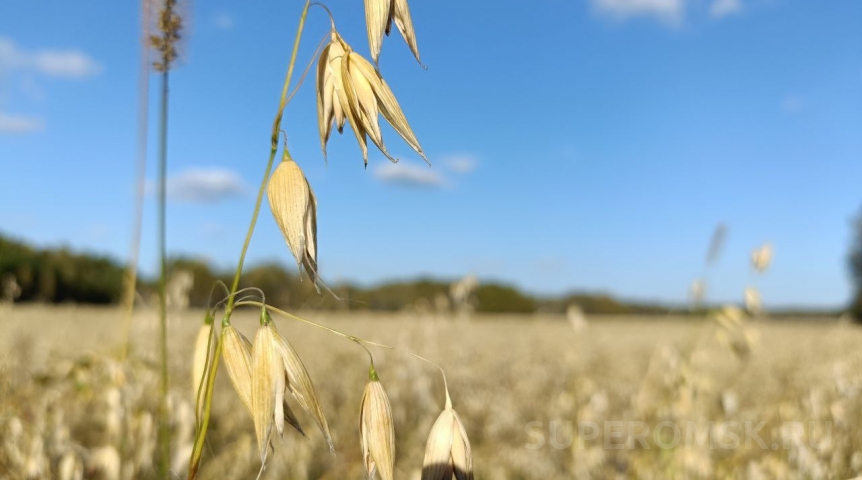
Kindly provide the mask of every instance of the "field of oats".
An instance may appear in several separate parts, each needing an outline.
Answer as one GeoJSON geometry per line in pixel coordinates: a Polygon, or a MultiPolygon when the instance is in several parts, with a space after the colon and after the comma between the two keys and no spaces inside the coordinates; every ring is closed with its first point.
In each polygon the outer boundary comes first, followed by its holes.
{"type": "MultiPolygon", "coordinates": [[[[371,340],[406,348],[439,362],[447,371],[455,409],[460,414],[472,444],[476,479],[656,478],[848,479],[862,474],[862,328],[840,322],[759,320],[747,323],[742,336],[710,319],[644,317],[588,318],[590,324],[573,326],[562,317],[481,317],[465,320],[403,314],[324,314],[305,311],[305,317],[371,340]],[[710,439],[684,439],[691,425],[710,439]],[[746,421],[755,429],[756,439],[743,434],[746,421]],[[738,443],[734,444],[731,430],[737,426],[738,443]],[[681,431],[675,443],[674,425],[681,431]]],[[[125,332],[118,309],[18,306],[0,310],[0,479],[154,478],[158,378],[155,311],[139,310],[134,317],[131,352],[126,363],[117,361],[125,332]]],[[[263,479],[364,479],[358,433],[360,399],[367,376],[367,355],[357,345],[311,326],[276,318],[280,331],[292,342],[312,376],[332,432],[337,454],[329,454],[322,436],[304,412],[296,410],[308,438],[288,429],[276,444],[263,479]]],[[[401,352],[375,349],[377,371],[391,400],[396,430],[396,478],[420,479],[426,437],[445,400],[438,370],[401,352]]],[[[252,423],[222,369],[219,373],[211,425],[200,477],[210,479],[254,478],[260,466],[252,423]]],[[[169,316],[173,470],[184,479],[195,427],[191,380],[191,355],[203,312],[172,312],[169,316]]],[[[235,316],[234,324],[250,338],[257,327],[257,312],[245,311],[235,316]]]]}

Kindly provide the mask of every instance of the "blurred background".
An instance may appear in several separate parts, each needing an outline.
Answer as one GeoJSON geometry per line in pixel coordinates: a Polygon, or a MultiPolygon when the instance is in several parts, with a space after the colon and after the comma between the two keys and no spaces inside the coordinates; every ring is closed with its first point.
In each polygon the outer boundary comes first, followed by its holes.
{"type": "MultiPolygon", "coordinates": [[[[331,137],[324,160],[317,133],[314,65],[283,116],[288,145],[317,196],[319,274],[336,295],[318,295],[299,272],[267,205],[263,207],[239,286],[261,288],[270,305],[421,353],[448,368],[457,407],[473,442],[477,477],[490,478],[850,478],[862,475],[860,328],[862,292],[862,3],[773,0],[567,0],[474,2],[412,0],[410,7],[424,69],[395,31],[384,41],[378,69],[394,91],[431,164],[430,168],[387,124],[382,132],[397,165],[372,148],[366,168],[351,132],[331,137]],[[763,419],[781,449],[608,450],[577,436],[564,448],[529,449],[528,421],[582,420],[707,421],[763,419]],[[798,439],[781,427],[788,420],[829,422],[831,448],[810,447],[824,436],[808,428],[798,439]]],[[[159,457],[155,449],[158,279],[157,219],[158,73],[142,70],[142,6],[136,2],[7,0],[0,4],[0,393],[0,478],[155,478],[159,457]],[[133,321],[126,322],[119,306],[130,261],[137,267],[133,321]],[[148,127],[145,177],[137,177],[142,127],[148,127]],[[144,200],[139,257],[135,258],[136,201],[144,200]]],[[[184,478],[195,424],[189,375],[194,338],[215,281],[231,282],[269,150],[269,138],[302,2],[179,2],[183,32],[170,78],[167,190],[168,319],[170,328],[172,473],[184,478]]],[[[314,435],[282,441],[264,478],[340,478],[363,475],[354,429],[365,366],[363,353],[347,342],[286,323],[317,380],[340,447],[334,460],[314,435]],[[355,366],[342,382],[330,377],[347,366],[355,366]]],[[[436,374],[404,355],[382,352],[379,369],[392,398],[399,440],[398,475],[419,478],[424,438],[443,401],[436,374]]],[[[256,475],[253,429],[228,382],[219,377],[211,438],[201,474],[215,478],[233,464],[229,479],[256,475]]],[[[361,55],[369,57],[362,1],[329,4],[341,35],[361,55]]],[[[311,8],[297,62],[297,80],[331,27],[323,9],[311,8]]],[[[255,314],[241,311],[239,323],[251,339],[255,314]]]]}

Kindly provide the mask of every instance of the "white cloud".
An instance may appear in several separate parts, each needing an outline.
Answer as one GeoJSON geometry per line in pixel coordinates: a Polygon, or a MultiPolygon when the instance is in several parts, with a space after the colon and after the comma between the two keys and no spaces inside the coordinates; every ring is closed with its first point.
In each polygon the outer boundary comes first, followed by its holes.
{"type": "MultiPolygon", "coordinates": [[[[192,168],[167,178],[166,193],[168,198],[173,201],[191,203],[211,203],[242,195],[247,191],[247,186],[240,176],[233,170],[218,168],[192,168]]],[[[147,189],[151,192],[155,191],[155,184],[150,183],[147,189]]]]}
{"type": "Polygon", "coordinates": [[[63,50],[48,50],[26,51],[19,48],[11,39],[0,37],[0,68],[11,70],[23,70],[36,72],[45,76],[62,78],[79,79],[90,77],[100,73],[103,69],[101,65],[85,53],[75,49],[63,50]]]}
{"type": "Polygon", "coordinates": [[[710,8],[710,15],[714,18],[718,19],[741,12],[742,8],[742,4],[740,0],[714,0],[710,8]]]}
{"type": "Polygon", "coordinates": [[[398,163],[381,163],[374,170],[373,174],[380,181],[384,183],[400,185],[410,187],[439,188],[446,185],[446,181],[439,171],[426,165],[409,164],[402,161],[398,163]]]}
{"type": "Polygon", "coordinates": [[[15,115],[11,115],[0,112],[0,134],[25,134],[30,133],[44,129],[44,122],[41,118],[15,115]]]}
{"type": "Polygon", "coordinates": [[[800,96],[796,95],[789,95],[782,98],[781,106],[784,111],[788,113],[796,113],[804,109],[805,105],[804,100],[800,96]]]}
{"type": "Polygon", "coordinates": [[[443,161],[444,165],[450,170],[459,174],[466,174],[475,171],[478,166],[478,160],[476,156],[468,154],[459,154],[457,155],[452,155],[444,158],[443,161]]]}
{"type": "Polygon", "coordinates": [[[213,18],[213,25],[217,28],[223,30],[228,30],[233,28],[235,24],[232,16],[228,13],[224,11],[220,11],[215,14],[213,18]]]}
{"type": "Polygon", "coordinates": [[[595,10],[601,13],[609,15],[619,19],[625,19],[638,16],[651,16],[672,24],[676,24],[681,23],[684,17],[686,0],[590,0],[595,10]]]}

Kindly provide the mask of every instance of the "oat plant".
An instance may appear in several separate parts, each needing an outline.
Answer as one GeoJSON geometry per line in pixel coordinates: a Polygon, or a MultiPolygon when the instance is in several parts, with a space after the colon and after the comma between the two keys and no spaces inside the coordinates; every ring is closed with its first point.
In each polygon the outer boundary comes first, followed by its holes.
{"type": "MultiPolygon", "coordinates": [[[[288,339],[279,332],[271,313],[323,329],[362,347],[370,358],[369,377],[359,410],[359,443],[369,480],[378,475],[386,480],[395,476],[395,431],[389,400],[378,375],[369,348],[394,348],[332,329],[268,305],[263,292],[253,287],[238,289],[243,266],[265,193],[275,222],[296,262],[301,279],[307,277],[319,294],[331,294],[319,273],[317,245],[318,198],[288,146],[286,132],[280,162],[275,166],[285,109],[302,84],[305,73],[291,90],[292,79],[309,9],[319,5],[328,15],[331,28],[324,44],[312,55],[317,67],[315,81],[319,138],[324,157],[333,128],[341,134],[348,125],[357,139],[365,166],[368,162],[368,138],[391,162],[397,162],[384,145],[379,119],[381,115],[417,154],[428,161],[394,94],[377,65],[384,35],[390,34],[393,22],[419,62],[415,31],[406,0],[365,0],[367,34],[374,64],[355,51],[339,33],[332,13],[325,5],[307,0],[302,8],[281,95],[272,126],[269,154],[233,279],[226,297],[208,309],[195,346],[194,369],[197,427],[187,478],[194,479],[199,471],[212,409],[214,387],[220,363],[224,362],[232,385],[254,428],[262,474],[275,450],[271,439],[291,428],[303,436],[307,434],[294,411],[301,411],[311,419],[331,451],[335,450],[323,406],[305,366],[288,339]],[[232,313],[241,306],[260,309],[260,326],[251,340],[231,323],[232,313]],[[220,325],[212,320],[220,312],[220,325]]],[[[472,456],[464,427],[453,408],[444,370],[426,358],[407,352],[441,370],[445,389],[445,406],[429,435],[422,480],[472,479],[472,456]]]]}

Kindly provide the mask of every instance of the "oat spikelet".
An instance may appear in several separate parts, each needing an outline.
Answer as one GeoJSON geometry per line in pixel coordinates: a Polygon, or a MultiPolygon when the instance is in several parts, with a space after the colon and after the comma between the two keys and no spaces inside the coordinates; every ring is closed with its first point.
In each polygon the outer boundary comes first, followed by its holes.
{"type": "Polygon", "coordinates": [[[251,375],[251,411],[260,450],[261,460],[265,463],[273,429],[282,436],[285,422],[291,425],[304,435],[304,432],[285,398],[285,393],[289,392],[297,402],[315,421],[323,433],[331,451],[334,451],[330,432],[317,395],[307,371],[298,356],[290,345],[278,332],[267,311],[263,310],[261,314],[261,326],[256,334],[253,349],[251,375]]]}
{"type": "Polygon", "coordinates": [[[252,362],[251,345],[247,338],[245,337],[230,324],[222,329],[223,353],[223,360],[234,388],[248,412],[253,415],[252,402],[252,387],[251,368],[252,362]]]}
{"type": "Polygon", "coordinates": [[[413,25],[407,0],[365,0],[365,8],[367,29],[370,51],[376,65],[379,61],[379,55],[382,45],[384,32],[387,36],[390,34],[393,21],[417,60],[421,64],[413,25]]]}
{"type": "Polygon", "coordinates": [[[471,447],[461,420],[447,399],[446,407],[436,420],[430,432],[426,446],[425,457],[423,463],[422,480],[450,480],[454,474],[456,480],[472,480],[473,476],[471,447]]]}
{"type": "Polygon", "coordinates": [[[273,427],[277,418],[281,418],[281,422],[283,426],[283,410],[284,376],[274,344],[271,325],[267,324],[260,327],[255,337],[252,354],[252,387],[251,391],[252,413],[261,460],[265,464],[270,442],[273,427]]]}
{"type": "Polygon", "coordinates": [[[319,134],[324,155],[326,155],[326,145],[334,123],[341,134],[345,121],[349,122],[360,146],[365,165],[368,159],[367,136],[389,160],[397,162],[388,152],[383,141],[378,117],[382,114],[400,136],[428,163],[427,159],[402,110],[390,88],[373,65],[352,50],[348,44],[333,29],[330,43],[323,50],[318,61],[316,88],[317,95],[319,134]]]}
{"type": "Polygon", "coordinates": [[[395,438],[391,407],[387,396],[372,366],[370,375],[371,379],[364,389],[360,409],[360,424],[359,428],[361,444],[366,471],[369,480],[373,479],[378,471],[383,480],[393,480],[394,472],[395,444],[395,438]]]}
{"type": "Polygon", "coordinates": [[[296,260],[300,275],[304,268],[319,294],[317,267],[317,227],[316,216],[317,204],[315,195],[302,171],[295,161],[289,159],[280,163],[269,180],[267,191],[270,208],[290,250],[296,260]]]}
{"type": "Polygon", "coordinates": [[[282,363],[287,380],[286,385],[287,389],[300,406],[310,415],[324,435],[330,451],[335,451],[328,425],[319,400],[310,377],[302,361],[288,341],[276,330],[274,324],[272,325],[274,344],[282,363]]]}

